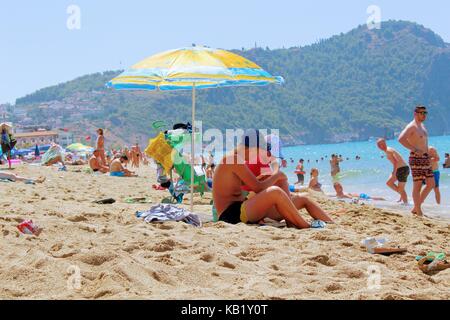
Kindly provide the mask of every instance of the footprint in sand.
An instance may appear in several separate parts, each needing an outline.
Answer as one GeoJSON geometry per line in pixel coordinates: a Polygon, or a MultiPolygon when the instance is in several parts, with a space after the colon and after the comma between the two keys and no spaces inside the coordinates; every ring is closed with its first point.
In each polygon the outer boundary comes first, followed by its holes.
{"type": "Polygon", "coordinates": [[[174,226],[170,224],[166,223],[167,224],[161,223],[156,223],[152,225],[154,227],[158,229],[165,230],[169,230],[174,229],[174,226]]]}
{"type": "Polygon", "coordinates": [[[218,264],[219,266],[231,269],[235,269],[236,267],[235,265],[225,261],[222,262],[218,264]]]}
{"type": "Polygon", "coordinates": [[[328,292],[334,292],[342,290],[343,288],[340,284],[336,283],[332,283],[334,284],[331,284],[325,287],[325,291],[328,292]]]}
{"type": "Polygon", "coordinates": [[[162,241],[154,246],[152,248],[153,251],[160,252],[172,251],[173,250],[177,247],[181,247],[181,244],[171,239],[167,239],[167,240],[162,241]]]}
{"type": "Polygon", "coordinates": [[[345,242],[341,243],[342,246],[347,247],[352,247],[355,245],[352,243],[348,242],[345,242]]]}
{"type": "MultiPolygon", "coordinates": [[[[156,261],[164,264],[170,266],[174,266],[175,264],[175,263],[172,258],[170,254],[166,254],[159,256],[153,259],[156,261]]],[[[150,256],[149,258],[151,258],[150,256]]]]}
{"type": "Polygon", "coordinates": [[[148,272],[152,278],[161,283],[172,285],[174,284],[173,280],[166,274],[164,272],[148,271],[148,272]]]}
{"type": "Polygon", "coordinates": [[[214,254],[206,253],[204,254],[199,258],[203,261],[208,262],[208,263],[213,261],[215,259],[215,255],[214,254]]]}
{"type": "Polygon", "coordinates": [[[101,253],[103,254],[97,253],[85,253],[87,254],[82,254],[77,257],[77,260],[84,263],[95,266],[99,266],[116,258],[117,257],[115,254],[101,253]]]}
{"type": "Polygon", "coordinates": [[[81,224],[77,227],[80,229],[88,232],[97,233],[97,232],[96,228],[88,225],[82,224],[81,224]]]}
{"type": "Polygon", "coordinates": [[[342,274],[346,275],[348,278],[357,279],[361,278],[365,276],[365,273],[360,270],[357,270],[347,269],[343,271],[342,274]]]}
{"type": "Polygon", "coordinates": [[[76,215],[74,216],[68,217],[67,220],[73,222],[80,222],[89,220],[84,216],[82,215],[76,215]]]}
{"type": "Polygon", "coordinates": [[[279,271],[279,267],[276,265],[272,265],[269,267],[276,271],[279,271]]]}
{"type": "Polygon", "coordinates": [[[285,287],[286,283],[285,281],[279,278],[272,278],[268,280],[276,286],[280,288],[281,288],[285,287]]]}
{"type": "Polygon", "coordinates": [[[316,256],[309,259],[311,260],[326,266],[335,266],[336,264],[336,262],[326,255],[320,255],[316,256]]]}

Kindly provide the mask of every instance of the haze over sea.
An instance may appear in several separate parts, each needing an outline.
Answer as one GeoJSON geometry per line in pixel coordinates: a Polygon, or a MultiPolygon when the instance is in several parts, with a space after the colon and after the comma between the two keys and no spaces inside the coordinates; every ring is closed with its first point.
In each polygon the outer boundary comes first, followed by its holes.
{"type": "MultiPolygon", "coordinates": [[[[303,158],[305,162],[305,168],[307,173],[305,177],[305,185],[309,184],[309,173],[311,168],[315,167],[319,169],[320,173],[319,181],[323,184],[323,189],[326,194],[335,194],[332,184],[329,161],[332,153],[342,155],[344,160],[341,164],[341,182],[346,193],[365,193],[371,196],[382,196],[388,201],[364,201],[368,204],[406,212],[410,212],[412,208],[412,175],[409,176],[406,189],[409,197],[410,206],[404,206],[397,203],[399,196],[385,185],[392,171],[392,164],[384,157],[384,153],[377,148],[375,140],[365,142],[352,142],[337,144],[294,146],[296,147],[284,147],[281,152],[288,161],[288,167],[283,170],[289,177],[290,184],[298,180],[294,172],[299,159],[303,158]],[[361,156],[361,160],[354,160],[357,155],[361,156]],[[294,158],[294,163],[290,163],[290,158],[294,158]]],[[[443,169],[444,155],[450,152],[450,136],[430,137],[429,144],[436,147],[440,156],[440,167],[441,177],[440,181],[441,199],[441,205],[436,205],[434,191],[431,192],[425,203],[424,208],[425,215],[433,217],[439,217],[450,219],[450,169],[443,169]]],[[[407,162],[410,153],[395,140],[391,140],[386,143],[400,152],[407,162]]]]}

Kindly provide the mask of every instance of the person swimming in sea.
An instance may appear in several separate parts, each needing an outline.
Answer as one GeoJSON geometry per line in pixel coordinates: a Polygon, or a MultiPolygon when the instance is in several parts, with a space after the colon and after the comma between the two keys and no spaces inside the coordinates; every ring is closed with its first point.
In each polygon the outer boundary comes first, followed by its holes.
{"type": "Polygon", "coordinates": [[[312,168],[310,173],[311,179],[310,178],[309,188],[312,190],[319,192],[323,192],[322,188],[321,190],[322,185],[318,180],[319,174],[319,170],[316,168],[312,168]]]}
{"type": "Polygon", "coordinates": [[[305,173],[304,168],[304,159],[300,159],[295,171],[295,173],[297,176],[298,181],[294,184],[299,184],[303,186],[304,184],[304,177],[305,173]]]}
{"type": "Polygon", "coordinates": [[[330,162],[331,171],[331,175],[333,179],[341,172],[339,163],[343,161],[342,160],[338,155],[332,154],[330,162]]]}

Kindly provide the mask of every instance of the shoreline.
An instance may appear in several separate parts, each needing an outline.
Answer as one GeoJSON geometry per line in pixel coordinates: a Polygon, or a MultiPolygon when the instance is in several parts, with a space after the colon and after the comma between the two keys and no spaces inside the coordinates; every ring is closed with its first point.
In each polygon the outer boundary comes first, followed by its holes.
{"type": "MultiPolygon", "coordinates": [[[[137,178],[119,178],[75,172],[85,167],[68,166],[68,172],[60,172],[54,167],[21,166],[15,168],[14,173],[35,177],[43,175],[48,179],[42,184],[0,183],[0,231],[4,245],[0,253],[0,299],[315,299],[450,299],[450,269],[431,275],[424,274],[418,267],[414,257],[428,251],[447,251],[450,234],[450,224],[433,219],[408,217],[383,209],[337,202],[314,193],[310,194],[328,213],[345,209],[345,214],[333,215],[336,224],[328,224],[325,229],[287,229],[283,223],[268,222],[265,226],[206,222],[211,218],[210,193],[201,198],[196,194],[194,211],[200,215],[205,224],[199,229],[186,224],[172,222],[148,224],[135,217],[136,210],[144,210],[161,201],[169,192],[150,189],[155,178],[154,171],[148,166],[137,171],[142,175],[137,178]],[[366,237],[387,237],[396,245],[408,248],[407,253],[392,256],[372,255],[360,244],[366,237]],[[44,231],[37,237],[20,234],[16,226],[23,219],[33,219],[44,231]],[[381,286],[375,290],[368,287],[368,271],[374,268],[380,272],[381,286]],[[148,197],[153,201],[149,204],[126,204],[123,199],[134,196],[148,197]],[[110,197],[117,199],[116,203],[108,205],[92,204],[92,201],[110,197]],[[73,288],[74,269],[80,272],[80,288],[73,288]]],[[[312,219],[302,211],[304,218],[312,219]]],[[[189,208],[188,201],[182,207],[189,208]]]]}
{"type": "MultiPolygon", "coordinates": [[[[296,147],[315,146],[333,145],[338,144],[355,143],[370,142],[374,142],[377,140],[371,140],[377,136],[372,136],[368,138],[363,140],[353,140],[339,141],[331,142],[313,143],[297,144],[293,144],[287,143],[283,144],[283,147],[288,148],[296,147]]],[[[441,134],[439,135],[430,135],[429,138],[433,138],[448,137],[450,136],[449,134],[441,134]]],[[[396,141],[398,137],[393,137],[395,138],[386,138],[386,141],[389,142],[396,141]]]]}
{"type": "MultiPolygon", "coordinates": [[[[353,205],[367,206],[371,206],[378,209],[382,210],[386,210],[396,214],[400,214],[406,217],[415,218],[421,218],[423,217],[412,215],[411,210],[414,204],[410,203],[406,206],[403,206],[400,204],[389,201],[379,201],[369,200],[371,201],[363,200],[359,200],[362,202],[359,204],[355,204],[353,205]]],[[[436,220],[441,222],[450,224],[450,217],[444,217],[438,214],[426,214],[425,212],[424,218],[436,220]]],[[[351,204],[351,199],[345,200],[336,198],[336,196],[330,195],[325,194],[324,196],[331,201],[344,203],[351,204]]]]}

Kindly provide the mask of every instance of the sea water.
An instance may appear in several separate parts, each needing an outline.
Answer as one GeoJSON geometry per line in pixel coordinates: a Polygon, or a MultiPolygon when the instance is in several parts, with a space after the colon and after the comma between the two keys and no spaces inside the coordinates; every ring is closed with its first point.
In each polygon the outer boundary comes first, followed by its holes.
{"type": "MultiPolygon", "coordinates": [[[[288,162],[288,167],[282,170],[288,175],[290,183],[295,183],[297,178],[294,172],[300,158],[305,160],[304,165],[306,173],[305,178],[305,185],[308,185],[310,177],[309,173],[312,168],[318,168],[320,172],[319,181],[323,184],[322,188],[326,194],[335,195],[330,174],[330,160],[331,154],[342,155],[344,161],[340,163],[341,171],[341,182],[345,193],[364,193],[372,196],[384,198],[388,201],[364,201],[368,204],[372,204],[379,207],[383,207],[409,213],[412,209],[412,175],[409,176],[406,190],[408,194],[410,205],[405,206],[396,202],[400,196],[385,185],[393,169],[392,164],[386,158],[385,154],[377,148],[376,141],[367,141],[365,142],[352,142],[336,144],[316,145],[308,145],[282,148],[282,154],[288,162]],[[361,160],[356,160],[356,156],[360,156],[361,160]],[[291,163],[290,158],[295,160],[291,163]]],[[[441,175],[440,181],[441,205],[436,205],[434,190],[430,193],[422,209],[426,216],[450,219],[450,169],[443,169],[442,165],[445,153],[450,153],[450,136],[441,136],[429,138],[429,145],[436,147],[441,158],[439,168],[441,175]]],[[[409,151],[402,146],[395,140],[387,141],[388,146],[395,148],[403,157],[408,164],[409,151]]]]}

